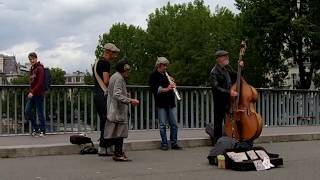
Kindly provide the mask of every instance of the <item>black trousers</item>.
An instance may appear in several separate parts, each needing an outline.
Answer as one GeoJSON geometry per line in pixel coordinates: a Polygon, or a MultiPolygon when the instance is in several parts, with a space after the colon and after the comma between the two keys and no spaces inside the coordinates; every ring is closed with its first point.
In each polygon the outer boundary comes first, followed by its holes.
{"type": "Polygon", "coordinates": [[[107,95],[104,95],[103,91],[95,89],[94,92],[94,102],[100,121],[100,137],[99,146],[101,147],[105,147],[110,146],[106,139],[104,137],[104,130],[106,121],[107,109],[107,95]]]}
{"type": "Polygon", "coordinates": [[[114,145],[115,149],[114,155],[115,154],[116,156],[120,156],[119,157],[123,155],[123,139],[125,138],[111,138],[113,139],[108,139],[108,143],[111,145],[114,145]]]}
{"type": "Polygon", "coordinates": [[[215,109],[214,112],[214,132],[213,130],[214,136],[217,140],[218,139],[221,137],[222,137],[222,123],[224,122],[226,115],[227,114],[223,111],[218,109],[215,109]]]}
{"type": "Polygon", "coordinates": [[[222,137],[223,122],[225,121],[226,115],[226,105],[223,103],[219,103],[222,101],[214,101],[214,136],[215,140],[220,139],[218,138],[222,137]]]}

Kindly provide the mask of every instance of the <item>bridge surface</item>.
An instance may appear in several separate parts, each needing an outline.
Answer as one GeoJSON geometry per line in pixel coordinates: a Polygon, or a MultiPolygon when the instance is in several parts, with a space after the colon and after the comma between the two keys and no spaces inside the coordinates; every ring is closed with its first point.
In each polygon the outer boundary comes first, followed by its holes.
{"type": "MultiPolygon", "coordinates": [[[[4,158],[15,157],[39,156],[46,155],[67,155],[79,153],[80,148],[76,145],[70,144],[69,140],[70,134],[49,134],[45,137],[32,137],[28,135],[4,136],[0,137],[0,157],[4,158]]],[[[283,127],[267,127],[263,128],[262,135],[254,142],[257,143],[284,142],[320,140],[320,126],[285,126],[283,127]]],[[[137,130],[129,131],[129,137],[125,141],[125,151],[146,150],[159,149],[160,139],[159,130],[155,129],[156,130],[137,130]]],[[[193,147],[208,146],[210,143],[209,136],[206,134],[204,129],[179,129],[179,142],[184,148],[193,147]]],[[[98,135],[97,132],[87,134],[94,142],[97,146],[98,135]]]]}
{"type": "Polygon", "coordinates": [[[264,147],[270,152],[279,154],[284,160],[284,164],[282,167],[264,171],[255,171],[241,172],[222,169],[209,165],[207,158],[210,147],[206,146],[193,148],[186,148],[181,151],[167,151],[155,150],[133,151],[128,152],[129,157],[134,161],[130,162],[115,162],[109,157],[100,157],[96,155],[76,155],[40,156],[24,158],[12,158],[0,159],[0,168],[1,180],[99,180],[199,180],[253,180],[257,179],[262,180],[282,180],[286,179],[295,180],[318,180],[320,176],[320,141],[299,141],[295,142],[288,142],[276,143],[258,144],[264,147]]]}

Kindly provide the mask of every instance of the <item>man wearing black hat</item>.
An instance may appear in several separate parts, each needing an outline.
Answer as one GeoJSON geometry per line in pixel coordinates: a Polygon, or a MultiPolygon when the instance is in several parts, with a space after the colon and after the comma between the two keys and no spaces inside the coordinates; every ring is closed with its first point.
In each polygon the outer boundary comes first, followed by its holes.
{"type": "MultiPolygon", "coordinates": [[[[220,50],[215,53],[216,57],[216,64],[211,71],[210,75],[211,75],[212,86],[214,105],[214,133],[213,144],[215,144],[218,139],[222,136],[222,124],[225,119],[226,115],[230,108],[230,97],[234,97],[239,94],[235,91],[230,89],[232,85],[236,80],[237,73],[233,70],[229,64],[229,52],[222,50],[220,50]]],[[[239,65],[243,67],[243,61],[239,61],[239,65]]]]}
{"type": "Polygon", "coordinates": [[[99,156],[103,156],[112,155],[111,153],[107,152],[107,146],[109,146],[105,139],[103,138],[106,119],[107,107],[107,88],[109,83],[110,69],[111,66],[110,61],[111,61],[117,57],[117,55],[120,51],[120,49],[115,46],[115,45],[111,43],[108,43],[104,45],[104,53],[102,58],[95,62],[94,66],[93,67],[93,73],[95,85],[94,88],[94,103],[98,113],[100,121],[100,134],[99,147],[98,152],[99,156]]]}

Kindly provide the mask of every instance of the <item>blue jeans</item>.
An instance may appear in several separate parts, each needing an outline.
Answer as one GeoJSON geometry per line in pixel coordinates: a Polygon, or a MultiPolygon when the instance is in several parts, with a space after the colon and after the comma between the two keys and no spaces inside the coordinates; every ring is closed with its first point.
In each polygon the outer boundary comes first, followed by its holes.
{"type": "Polygon", "coordinates": [[[38,116],[38,117],[40,124],[40,131],[45,133],[45,120],[43,106],[44,100],[44,96],[33,96],[32,98],[28,98],[26,105],[25,112],[25,119],[31,121],[32,131],[39,131],[39,128],[36,122],[35,114],[32,111],[34,105],[35,105],[38,116]]]}
{"type": "Polygon", "coordinates": [[[158,115],[159,123],[160,127],[158,128],[160,129],[161,143],[163,145],[168,145],[166,130],[166,121],[167,119],[170,126],[170,141],[172,145],[176,145],[177,143],[177,138],[178,128],[176,118],[176,113],[175,109],[177,108],[158,108],[158,115]]]}

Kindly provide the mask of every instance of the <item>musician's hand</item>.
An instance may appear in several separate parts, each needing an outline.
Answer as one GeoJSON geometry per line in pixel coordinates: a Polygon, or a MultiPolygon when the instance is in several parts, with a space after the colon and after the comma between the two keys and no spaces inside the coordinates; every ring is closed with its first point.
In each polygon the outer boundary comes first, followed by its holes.
{"type": "Polygon", "coordinates": [[[236,91],[231,89],[230,92],[230,96],[232,97],[236,97],[238,94],[236,91]]]}
{"type": "Polygon", "coordinates": [[[134,106],[138,106],[139,104],[139,100],[135,99],[130,99],[130,103],[134,106]]]}
{"type": "Polygon", "coordinates": [[[239,65],[242,67],[244,67],[244,62],[243,61],[239,61],[239,65]]]}
{"type": "Polygon", "coordinates": [[[28,97],[29,99],[33,97],[33,95],[30,91],[30,93],[28,93],[28,97]]]}
{"type": "Polygon", "coordinates": [[[171,90],[172,89],[176,88],[176,84],[173,82],[168,86],[171,90]]]}

